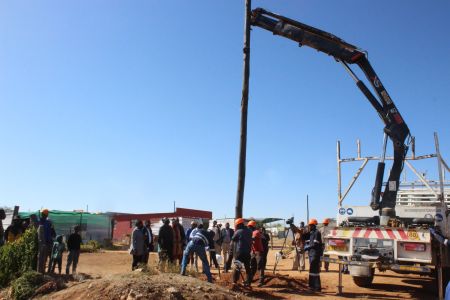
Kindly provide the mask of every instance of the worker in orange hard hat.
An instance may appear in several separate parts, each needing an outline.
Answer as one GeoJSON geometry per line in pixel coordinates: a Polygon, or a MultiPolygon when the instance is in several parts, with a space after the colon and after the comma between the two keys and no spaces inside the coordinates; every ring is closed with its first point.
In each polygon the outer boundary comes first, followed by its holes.
{"type": "Polygon", "coordinates": [[[244,265],[246,273],[246,280],[244,283],[245,286],[251,286],[251,272],[250,265],[251,255],[252,237],[252,233],[250,229],[244,225],[245,219],[239,218],[235,220],[235,232],[232,238],[231,237],[232,242],[233,256],[235,262],[233,268],[233,284],[235,285],[239,279],[241,275],[242,264],[244,265]]]}
{"type": "Polygon", "coordinates": [[[310,265],[309,272],[309,288],[313,291],[321,291],[320,272],[320,258],[323,250],[321,233],[317,229],[316,227],[318,223],[316,219],[310,219],[308,223],[309,231],[309,240],[307,245],[303,250],[308,251],[309,255],[309,261],[310,265]]]}
{"type": "Polygon", "coordinates": [[[259,282],[258,286],[262,286],[264,283],[264,270],[262,264],[262,255],[264,250],[262,240],[262,236],[261,232],[257,229],[257,225],[256,221],[252,220],[247,223],[248,228],[252,231],[252,236],[251,259],[250,263],[251,273],[251,281],[258,270],[260,271],[259,278],[259,282]]]}
{"type": "Polygon", "coordinates": [[[235,221],[235,227],[236,229],[238,225],[246,223],[244,222],[246,221],[242,218],[237,218],[235,221]]]}
{"type": "Polygon", "coordinates": [[[47,260],[50,256],[52,251],[53,241],[56,236],[56,232],[50,219],[48,218],[49,214],[49,209],[42,209],[40,213],[40,219],[38,225],[38,272],[45,273],[45,267],[47,260]]]}
{"type": "MultiPolygon", "coordinates": [[[[325,237],[328,233],[328,226],[330,222],[330,220],[329,218],[325,218],[322,223],[323,225],[319,230],[321,234],[322,237],[325,237]]],[[[326,272],[328,272],[329,268],[329,263],[328,261],[324,261],[324,267],[326,272]]],[[[323,258],[329,258],[329,255],[323,255],[323,258]]],[[[323,252],[324,248],[322,251],[323,252]]]]}
{"type": "Polygon", "coordinates": [[[230,243],[227,258],[225,261],[224,270],[226,273],[231,269],[233,261],[235,250],[235,248],[234,250],[236,244],[232,239],[234,235],[235,231],[237,231],[238,227],[242,224],[242,227],[246,221],[242,218],[236,218],[234,224],[234,230],[230,229],[232,231],[229,231],[230,237],[230,243]]]}

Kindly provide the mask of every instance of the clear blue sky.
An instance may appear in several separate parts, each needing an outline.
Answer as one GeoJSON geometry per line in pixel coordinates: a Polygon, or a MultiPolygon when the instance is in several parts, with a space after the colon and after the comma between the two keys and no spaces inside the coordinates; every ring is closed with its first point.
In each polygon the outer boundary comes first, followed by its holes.
{"type": "MultiPolygon", "coordinates": [[[[45,207],[65,210],[82,209],[89,205],[89,211],[150,212],[172,210],[174,200],[177,206],[212,210],[215,217],[233,216],[237,184],[242,77],[243,1],[44,1],[0,1],[0,205],[19,205],[25,210],[45,207]]],[[[337,138],[341,140],[343,156],[356,155],[355,139],[361,138],[365,155],[380,155],[383,124],[341,66],[328,56],[256,28],[252,31],[252,45],[247,170],[244,212],[246,216],[272,216],[304,218],[306,193],[310,195],[312,216],[336,216],[337,190],[335,151],[337,138]]],[[[254,1],[252,6],[265,8],[330,32],[368,51],[370,60],[417,140],[417,153],[433,152],[433,131],[439,131],[443,155],[450,161],[450,42],[448,38],[450,5],[448,1],[365,1],[254,1]]],[[[374,179],[375,163],[371,163],[346,203],[367,204],[374,179]]],[[[435,161],[417,167],[434,178],[436,167],[435,161]]],[[[342,181],[347,184],[358,165],[348,165],[342,181]]]]}

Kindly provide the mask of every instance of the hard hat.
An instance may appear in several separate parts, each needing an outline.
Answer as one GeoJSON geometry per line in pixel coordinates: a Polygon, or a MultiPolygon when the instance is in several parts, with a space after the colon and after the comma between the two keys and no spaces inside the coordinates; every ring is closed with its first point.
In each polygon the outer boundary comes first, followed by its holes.
{"type": "Polygon", "coordinates": [[[247,226],[256,227],[256,222],[253,220],[252,220],[248,222],[247,226]]]}
{"type": "Polygon", "coordinates": [[[42,209],[41,211],[41,215],[45,215],[48,216],[49,212],[49,210],[47,209],[42,209]]]}
{"type": "Polygon", "coordinates": [[[244,219],[243,218],[239,218],[235,220],[235,226],[239,226],[237,225],[242,224],[244,223],[244,219]]]}
{"type": "Polygon", "coordinates": [[[317,225],[318,223],[319,222],[315,219],[313,218],[309,220],[308,225],[317,225]]]}
{"type": "Polygon", "coordinates": [[[329,218],[325,218],[323,221],[323,225],[324,224],[328,225],[330,223],[330,219],[329,218]]]}

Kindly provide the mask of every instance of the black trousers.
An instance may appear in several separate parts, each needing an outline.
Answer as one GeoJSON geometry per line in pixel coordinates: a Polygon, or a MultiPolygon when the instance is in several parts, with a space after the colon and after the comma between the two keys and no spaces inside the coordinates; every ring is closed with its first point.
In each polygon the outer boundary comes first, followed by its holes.
{"type": "Polygon", "coordinates": [[[69,274],[70,267],[72,264],[72,273],[76,272],[77,267],[79,259],[80,254],[80,250],[78,249],[76,250],[69,250],[66,266],[66,274],[69,274]]]}
{"type": "Polygon", "coordinates": [[[209,251],[210,261],[210,265],[211,267],[213,262],[215,267],[215,268],[219,269],[219,265],[217,261],[216,255],[216,251],[210,249],[209,251]]]}
{"type": "Polygon", "coordinates": [[[143,262],[144,255],[133,255],[132,268],[132,270],[135,270],[137,268],[138,264],[143,262]]]}
{"type": "MultiPolygon", "coordinates": [[[[244,264],[244,266],[246,273],[246,282],[249,286],[251,283],[251,273],[250,262],[251,258],[250,254],[238,254],[235,258],[235,260],[237,260],[244,264]]],[[[233,283],[237,283],[238,280],[241,275],[242,270],[236,267],[233,270],[233,283]]]]}
{"type": "Polygon", "coordinates": [[[318,255],[309,256],[310,267],[309,270],[309,285],[310,289],[317,291],[321,291],[320,272],[320,256],[318,255]]]}
{"type": "Polygon", "coordinates": [[[262,255],[261,269],[262,267],[265,270],[266,269],[267,261],[268,252],[264,252],[262,255]]]}
{"type": "Polygon", "coordinates": [[[58,265],[59,274],[61,274],[62,260],[62,256],[58,258],[51,258],[49,268],[49,273],[54,273],[56,265],[58,265]]]}
{"type": "Polygon", "coordinates": [[[231,250],[230,251],[230,252],[228,256],[226,263],[225,261],[225,265],[224,267],[225,271],[231,270],[230,269],[232,264],[233,258],[233,254],[231,250]]]}

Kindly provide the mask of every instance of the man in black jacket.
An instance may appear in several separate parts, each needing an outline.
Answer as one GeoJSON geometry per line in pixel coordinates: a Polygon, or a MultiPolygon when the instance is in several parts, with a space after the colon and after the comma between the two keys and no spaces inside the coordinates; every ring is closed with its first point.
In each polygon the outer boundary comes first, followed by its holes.
{"type": "Polygon", "coordinates": [[[144,252],[143,262],[146,266],[148,263],[149,257],[149,253],[153,251],[154,250],[153,239],[153,234],[152,232],[150,220],[146,220],[142,229],[144,236],[144,242],[146,250],[145,254],[144,252]]]}
{"type": "Polygon", "coordinates": [[[246,271],[246,280],[244,283],[245,286],[251,286],[251,275],[250,262],[251,256],[252,236],[252,232],[244,224],[244,219],[238,218],[235,222],[235,226],[236,230],[232,238],[233,248],[233,254],[235,261],[235,267],[233,271],[233,284],[236,284],[241,274],[241,267],[243,263],[246,271]]]}
{"type": "Polygon", "coordinates": [[[234,234],[234,230],[230,228],[230,224],[228,222],[225,224],[225,228],[221,229],[222,246],[222,250],[224,263],[224,269],[226,273],[227,271],[227,266],[228,266],[227,262],[229,258],[230,254],[230,247],[231,239],[234,234]]]}
{"type": "Polygon", "coordinates": [[[303,249],[308,252],[309,260],[310,264],[309,273],[309,288],[314,291],[321,291],[320,272],[320,259],[323,250],[322,245],[322,241],[321,234],[316,228],[317,223],[318,223],[316,219],[311,219],[308,224],[309,230],[309,241],[308,245],[303,249]]]}
{"type": "Polygon", "coordinates": [[[166,262],[173,263],[173,239],[174,241],[173,230],[170,225],[170,221],[168,218],[164,218],[162,221],[164,225],[160,228],[158,236],[158,243],[160,252],[159,253],[159,264],[164,270],[166,262]]]}
{"type": "Polygon", "coordinates": [[[260,231],[261,233],[263,238],[262,239],[263,249],[261,267],[262,268],[265,270],[267,262],[267,258],[269,250],[270,235],[267,233],[265,228],[261,226],[260,231]]]}
{"type": "Polygon", "coordinates": [[[77,267],[79,259],[80,252],[80,248],[82,241],[80,234],[79,235],[80,229],[80,225],[79,227],[78,225],[74,227],[74,233],[71,234],[68,239],[67,245],[69,253],[68,254],[66,268],[66,274],[69,274],[69,270],[71,265],[72,265],[72,273],[75,274],[76,272],[77,267]]]}

